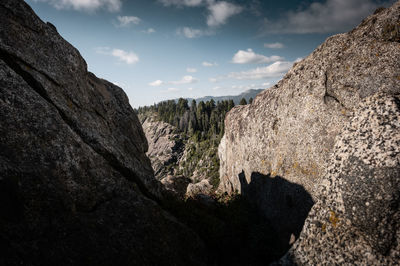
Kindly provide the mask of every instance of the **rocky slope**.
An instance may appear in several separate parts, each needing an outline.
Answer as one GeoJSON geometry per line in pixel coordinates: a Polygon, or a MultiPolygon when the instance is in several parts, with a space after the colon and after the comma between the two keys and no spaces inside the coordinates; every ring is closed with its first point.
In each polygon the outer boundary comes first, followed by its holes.
{"type": "Polygon", "coordinates": [[[171,125],[162,121],[158,121],[152,116],[148,116],[141,118],[141,123],[150,148],[146,153],[150,160],[155,173],[155,177],[160,180],[170,174],[174,174],[173,170],[171,167],[177,163],[182,156],[184,149],[184,141],[181,135],[177,133],[175,128],[171,125]]]}
{"type": "Polygon", "coordinates": [[[146,154],[149,158],[152,166],[155,172],[156,179],[160,180],[166,189],[177,195],[181,198],[185,198],[186,191],[188,186],[192,181],[188,178],[181,175],[177,175],[176,171],[184,153],[186,139],[181,134],[177,133],[176,128],[169,124],[162,121],[158,121],[155,116],[148,114],[150,115],[140,117],[143,129],[149,145],[149,148],[146,154]]]}
{"type": "Polygon", "coordinates": [[[87,72],[87,65],[77,50],[60,37],[54,26],[42,22],[23,0],[2,0],[0,4],[0,216],[0,241],[1,253],[8,255],[0,257],[0,265],[110,265],[205,264],[204,246],[195,233],[179,222],[159,205],[163,192],[162,186],[154,177],[150,162],[146,155],[147,143],[138,119],[129,104],[128,99],[120,88],[87,72]]]}
{"type": "Polygon", "coordinates": [[[251,105],[235,107],[225,119],[226,133],[219,147],[221,184],[218,190],[229,193],[240,191],[256,203],[280,234],[282,244],[298,237],[313,201],[317,201],[308,219],[300,241],[292,252],[297,262],[306,264],[337,263],[362,263],[369,258],[376,262],[394,262],[398,257],[398,238],[396,234],[398,225],[387,223],[388,219],[396,219],[399,211],[399,192],[397,183],[399,166],[399,147],[398,136],[391,131],[398,129],[398,96],[400,92],[400,2],[396,2],[390,9],[379,9],[351,32],[330,37],[308,57],[296,64],[277,85],[259,94],[251,105]],[[329,172],[340,158],[330,161],[336,142],[337,149],[344,149],[351,158],[348,165],[329,172]],[[380,195],[383,199],[369,203],[375,207],[362,206],[372,194],[380,195]],[[321,193],[318,184],[330,182],[328,192],[321,193]],[[365,128],[366,132],[360,132],[355,128],[345,128],[347,123],[365,128]],[[383,187],[384,182],[390,182],[394,188],[383,187]],[[384,207],[383,215],[377,214],[379,207],[384,207]],[[382,235],[385,248],[381,249],[380,239],[382,235]],[[364,215],[373,221],[362,222],[364,215]],[[327,225],[326,220],[334,224],[333,229],[327,225]],[[361,142],[369,136],[372,142],[361,142]],[[370,182],[373,187],[369,188],[363,182],[370,182]],[[350,233],[358,228],[359,235],[350,233]],[[369,159],[361,158],[363,151],[369,159]],[[381,148],[371,151],[377,144],[381,148]],[[394,121],[389,123],[387,117],[391,117],[394,121]],[[370,110],[370,114],[365,114],[364,109],[370,110]],[[382,167],[386,163],[390,164],[389,168],[382,167]],[[368,117],[373,123],[368,126],[368,117]],[[385,136],[394,136],[391,141],[385,136]],[[338,146],[343,137],[342,147],[338,146]],[[379,219],[384,219],[378,227],[379,219]],[[351,239],[348,245],[344,241],[351,239]],[[388,121],[382,124],[378,121],[388,121]]]}
{"type": "Polygon", "coordinates": [[[167,189],[172,191],[182,197],[187,196],[194,197],[198,194],[209,194],[213,191],[213,187],[210,183],[210,172],[212,164],[209,154],[206,151],[204,154],[196,155],[197,160],[193,158],[196,144],[178,131],[174,126],[156,119],[155,114],[146,114],[140,118],[145,135],[149,144],[149,148],[147,154],[151,161],[152,166],[155,172],[156,177],[167,189]]]}

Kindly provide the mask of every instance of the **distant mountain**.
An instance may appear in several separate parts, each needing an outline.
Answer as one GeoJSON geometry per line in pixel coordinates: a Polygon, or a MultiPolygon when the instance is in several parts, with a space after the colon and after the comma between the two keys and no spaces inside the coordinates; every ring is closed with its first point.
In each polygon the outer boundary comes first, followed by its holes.
{"type": "MultiPolygon", "coordinates": [[[[250,98],[255,98],[257,94],[258,94],[265,89],[250,89],[238,95],[224,96],[207,96],[195,99],[197,103],[201,101],[205,101],[203,102],[209,101],[212,99],[216,102],[226,100],[230,100],[232,99],[234,101],[235,105],[238,105],[241,99],[244,98],[245,98],[247,102],[250,98]]],[[[187,98],[190,104],[193,99],[194,98],[187,98]]]]}

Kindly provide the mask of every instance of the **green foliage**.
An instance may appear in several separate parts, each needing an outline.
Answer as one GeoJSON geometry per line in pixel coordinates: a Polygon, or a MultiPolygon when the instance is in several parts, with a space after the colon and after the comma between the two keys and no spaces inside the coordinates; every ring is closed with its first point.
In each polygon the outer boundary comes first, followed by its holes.
{"type": "Polygon", "coordinates": [[[239,104],[242,105],[247,105],[247,102],[245,98],[243,98],[241,99],[239,104]]]}
{"type": "MultiPolygon", "coordinates": [[[[209,265],[266,265],[282,256],[286,250],[281,250],[276,246],[277,233],[273,230],[269,223],[250,202],[240,195],[236,194],[230,196],[226,194],[219,196],[213,195],[212,202],[205,203],[198,199],[189,198],[183,202],[167,194],[160,204],[168,211],[194,231],[201,237],[207,248],[207,255],[210,260],[209,265]]],[[[189,177],[196,171],[203,175],[207,176],[215,190],[219,184],[219,169],[218,146],[224,133],[224,122],[226,113],[234,107],[233,100],[218,102],[210,101],[197,103],[193,100],[189,107],[186,100],[180,99],[176,101],[168,101],[147,107],[142,107],[137,110],[139,117],[143,117],[157,114],[158,119],[176,126],[182,135],[186,135],[186,160],[180,162],[179,165],[171,164],[169,170],[175,169],[175,174],[189,177]]]]}
{"type": "Polygon", "coordinates": [[[224,133],[224,121],[227,112],[231,110],[234,106],[233,100],[221,101],[216,103],[212,100],[206,102],[200,101],[198,104],[194,99],[189,107],[187,100],[181,98],[177,101],[172,100],[146,107],[140,107],[137,111],[139,117],[144,117],[155,113],[160,120],[175,126],[183,137],[187,138],[185,151],[187,151],[186,160],[181,161],[179,165],[170,166],[169,171],[175,170],[175,174],[191,177],[196,170],[199,174],[208,178],[215,190],[219,183],[219,169],[218,146],[224,133]]]}
{"type": "Polygon", "coordinates": [[[205,102],[201,101],[197,104],[194,99],[189,107],[187,99],[180,98],[178,101],[172,100],[162,102],[151,106],[141,107],[137,110],[138,116],[151,112],[156,113],[159,119],[174,126],[179,129],[180,132],[188,133],[189,137],[195,136],[196,141],[210,140],[215,139],[218,143],[223,135],[224,131],[224,120],[227,112],[234,107],[233,100],[217,102],[216,104],[214,100],[212,100],[205,102]]]}

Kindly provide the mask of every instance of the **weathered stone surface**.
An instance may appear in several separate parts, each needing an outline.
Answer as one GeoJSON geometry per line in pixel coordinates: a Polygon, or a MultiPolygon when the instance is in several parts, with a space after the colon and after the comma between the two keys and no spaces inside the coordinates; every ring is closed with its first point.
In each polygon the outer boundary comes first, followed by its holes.
{"type": "Polygon", "coordinates": [[[145,155],[147,144],[141,126],[124,93],[120,88],[87,72],[86,65],[79,52],[59,36],[54,27],[41,21],[23,0],[1,0],[0,5],[0,231],[0,265],[188,265],[205,263],[204,247],[198,236],[161,208],[158,202],[162,191],[160,183],[154,178],[149,159],[145,155]]]}
{"type": "Polygon", "coordinates": [[[130,176],[136,179],[155,194],[159,194],[159,184],[153,177],[153,172],[144,153],[147,149],[146,140],[137,118],[129,104],[128,99],[121,89],[106,81],[97,78],[92,74],[87,72],[87,65],[77,50],[63,39],[56,31],[54,27],[44,23],[36,17],[27,5],[22,5],[20,1],[2,1],[0,33],[1,41],[0,46],[1,58],[25,79],[34,90],[54,106],[69,126],[73,130],[90,146],[109,161],[116,167],[123,169],[130,176]]]}
{"type": "Polygon", "coordinates": [[[180,176],[168,175],[162,179],[161,178],[161,182],[167,190],[172,191],[178,198],[183,199],[185,198],[186,192],[188,186],[191,182],[191,180],[183,176],[180,176]]]}
{"type": "Polygon", "coordinates": [[[280,263],[285,264],[318,265],[322,264],[331,265],[336,264],[359,265],[398,265],[400,257],[400,96],[388,96],[381,93],[363,100],[353,118],[346,124],[342,133],[338,136],[328,168],[317,191],[318,201],[313,207],[306,221],[300,238],[280,263]]]}
{"type": "Polygon", "coordinates": [[[175,127],[162,121],[157,121],[156,114],[147,114],[140,118],[146,138],[149,144],[149,148],[147,154],[151,161],[152,166],[154,170],[156,178],[162,181],[161,183],[169,190],[181,197],[183,189],[186,193],[186,187],[192,183],[188,188],[186,196],[193,197],[198,193],[209,195],[216,189],[210,183],[210,175],[213,165],[211,154],[214,150],[210,149],[201,154],[199,158],[193,158],[196,151],[195,147],[199,144],[181,134],[175,127]],[[201,181],[208,180],[205,182],[201,181]]]}
{"type": "Polygon", "coordinates": [[[187,188],[186,195],[188,197],[194,197],[199,194],[207,195],[211,194],[212,188],[212,186],[207,179],[204,179],[194,184],[189,184],[187,188]]]}
{"type": "MultiPolygon", "coordinates": [[[[329,165],[329,159],[334,147],[336,138],[348,121],[354,117],[360,103],[365,99],[379,93],[391,96],[400,94],[400,47],[396,25],[400,25],[400,0],[390,8],[379,10],[367,18],[355,29],[350,32],[330,37],[309,56],[296,64],[277,85],[259,94],[251,105],[236,107],[229,112],[225,121],[225,135],[219,147],[219,155],[221,163],[219,191],[231,194],[237,191],[252,197],[252,201],[262,211],[273,227],[279,233],[279,243],[289,243],[292,233],[297,239],[299,235],[308,211],[319,197],[316,189],[329,165]],[[281,193],[288,195],[295,203],[295,208],[290,208],[281,193]],[[257,183],[251,193],[246,192],[247,186],[257,183]]],[[[393,236],[395,231],[386,231],[381,234],[382,228],[366,224],[362,217],[371,217],[376,214],[359,210],[357,224],[369,234],[370,242],[377,247],[384,248],[388,245],[386,241],[381,242],[382,236],[393,236]]],[[[309,237],[308,249],[315,249],[315,259],[309,259],[316,264],[324,262],[319,254],[319,236],[309,237]]],[[[364,197],[360,190],[358,193],[351,190],[359,187],[362,183],[354,183],[344,196],[349,202],[358,201],[357,196],[364,197]]],[[[370,189],[373,193],[383,190],[390,194],[394,191],[386,187],[370,189]]],[[[381,170],[380,176],[395,174],[393,169],[381,170]]],[[[366,254],[355,250],[352,254],[366,254]]],[[[385,213],[383,217],[390,218],[389,213],[385,213]]],[[[369,183],[376,187],[379,183],[369,183]]],[[[337,217],[332,213],[333,220],[337,217]]],[[[329,209],[324,210],[329,214],[329,209]]]]}
{"type": "Polygon", "coordinates": [[[173,166],[177,164],[183,153],[185,146],[182,141],[184,141],[180,135],[176,133],[176,129],[171,125],[161,121],[157,121],[154,117],[148,116],[150,117],[143,117],[142,126],[149,145],[147,156],[149,157],[157,179],[161,180],[170,174],[174,174],[173,166]]]}
{"type": "Polygon", "coordinates": [[[219,154],[221,162],[220,175],[221,180],[219,191],[232,193],[236,190],[241,191],[238,175],[244,171],[248,184],[253,171],[272,176],[278,175],[291,182],[302,185],[314,197],[313,188],[325,171],[337,134],[341,131],[343,124],[351,118],[361,99],[379,92],[394,94],[400,92],[400,48],[398,40],[399,33],[396,29],[400,22],[400,2],[396,2],[391,8],[385,9],[367,18],[355,29],[351,32],[330,37],[309,56],[296,64],[277,85],[259,94],[251,105],[236,107],[228,113],[225,121],[226,131],[224,138],[219,147],[219,154]]]}

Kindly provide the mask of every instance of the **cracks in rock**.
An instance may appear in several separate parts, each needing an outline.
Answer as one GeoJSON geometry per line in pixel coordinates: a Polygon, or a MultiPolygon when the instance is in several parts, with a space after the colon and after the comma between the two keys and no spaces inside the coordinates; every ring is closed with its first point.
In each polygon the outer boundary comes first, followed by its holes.
{"type": "Polygon", "coordinates": [[[117,159],[115,155],[105,150],[103,150],[95,146],[92,140],[88,140],[83,132],[79,129],[74,121],[65,114],[63,110],[56,105],[50,98],[47,92],[41,83],[30,73],[22,68],[21,64],[26,66],[34,70],[43,75],[53,83],[58,86],[61,86],[49,76],[34,68],[22,59],[0,47],[0,58],[32,88],[37,93],[48,103],[54,108],[68,127],[87,145],[98,154],[104,158],[104,159],[114,170],[118,172],[128,180],[134,182],[137,186],[142,194],[150,199],[159,203],[159,199],[149,191],[143,182],[132,170],[127,167],[123,166],[121,162],[117,159]]]}
{"type": "Polygon", "coordinates": [[[324,76],[324,82],[325,92],[323,98],[324,102],[327,106],[329,98],[330,99],[333,100],[339,104],[340,106],[344,108],[344,106],[335,95],[330,94],[328,91],[328,75],[327,71],[325,71],[324,76]]]}
{"type": "MultiPolygon", "coordinates": [[[[0,53],[3,58],[3,53],[5,56],[5,58],[11,58],[13,60],[14,64],[17,64],[19,68],[21,68],[18,64],[17,62],[23,63],[26,67],[31,69],[41,74],[42,75],[51,82],[57,86],[62,86],[58,82],[53,79],[53,78],[43,71],[39,70],[36,68],[31,64],[27,62],[22,59],[17,55],[11,52],[4,49],[0,43],[0,53]]],[[[7,64],[8,64],[6,60],[7,59],[3,59],[7,64]]]]}

